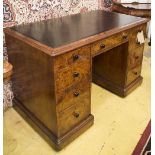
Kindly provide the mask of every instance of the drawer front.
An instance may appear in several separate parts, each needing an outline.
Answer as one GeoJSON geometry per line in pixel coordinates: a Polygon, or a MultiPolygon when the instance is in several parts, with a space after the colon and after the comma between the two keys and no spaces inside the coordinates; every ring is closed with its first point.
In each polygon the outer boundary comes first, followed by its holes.
{"type": "MultiPolygon", "coordinates": [[[[129,34],[128,37],[129,35],[129,45],[128,49],[129,51],[129,55],[127,65],[128,63],[127,68],[127,69],[130,73],[131,72],[130,70],[136,67],[141,65],[143,57],[144,43],[143,44],[139,44],[137,41],[137,34],[139,31],[143,31],[144,32],[144,36],[145,38],[146,30],[146,24],[145,24],[138,26],[131,29],[129,34]]],[[[133,73],[129,74],[132,75],[132,74],[133,73]]],[[[134,79],[134,76],[133,77],[134,79]]]]}
{"type": "Polygon", "coordinates": [[[86,80],[90,81],[91,77],[90,78],[91,74],[91,71],[90,66],[91,68],[90,64],[91,66],[91,60],[85,62],[81,62],[74,64],[71,66],[58,70],[55,73],[56,90],[56,91],[63,90],[71,86],[72,85],[77,83],[81,81],[82,80],[86,79],[86,80]]]}
{"type": "Polygon", "coordinates": [[[140,76],[141,72],[141,65],[137,67],[128,71],[127,74],[127,79],[126,83],[127,85],[131,83],[133,81],[140,76]]]}
{"type": "Polygon", "coordinates": [[[120,33],[115,35],[102,40],[96,42],[91,45],[91,54],[93,55],[97,55],[98,53],[106,51],[115,47],[126,41],[127,41],[128,37],[128,36],[127,32],[122,32],[124,33],[120,33]]]}
{"type": "Polygon", "coordinates": [[[85,100],[90,100],[90,91],[91,83],[88,81],[81,81],[81,82],[66,89],[62,91],[59,91],[57,94],[56,101],[57,99],[57,105],[56,107],[58,112],[60,112],[64,110],[73,105],[79,104],[85,100]]]}
{"type": "Polygon", "coordinates": [[[59,70],[60,69],[65,68],[71,65],[83,62],[87,62],[89,61],[91,56],[90,53],[90,46],[88,46],[90,45],[79,48],[75,50],[62,55],[56,57],[54,62],[55,64],[54,66],[55,70],[59,70]]]}
{"type": "Polygon", "coordinates": [[[67,109],[60,113],[58,113],[58,123],[59,129],[58,127],[59,135],[60,136],[61,136],[68,132],[69,131],[77,125],[83,120],[88,117],[88,116],[90,113],[90,100],[86,98],[86,99],[83,100],[82,99],[80,104],[74,105],[71,107],[67,109]]]}
{"type": "Polygon", "coordinates": [[[128,68],[129,70],[134,68],[140,65],[141,65],[143,57],[143,49],[144,49],[142,45],[141,47],[140,47],[133,49],[132,50],[129,55],[128,66],[128,68]]]}
{"type": "Polygon", "coordinates": [[[144,46],[144,44],[139,44],[137,40],[137,36],[138,32],[143,31],[144,35],[145,38],[146,32],[146,25],[145,24],[140,26],[139,26],[132,29],[131,32],[130,34],[129,32],[129,38],[130,42],[129,47],[129,54],[131,51],[131,54],[133,50],[134,52],[134,49],[139,48],[143,48],[144,46]]]}

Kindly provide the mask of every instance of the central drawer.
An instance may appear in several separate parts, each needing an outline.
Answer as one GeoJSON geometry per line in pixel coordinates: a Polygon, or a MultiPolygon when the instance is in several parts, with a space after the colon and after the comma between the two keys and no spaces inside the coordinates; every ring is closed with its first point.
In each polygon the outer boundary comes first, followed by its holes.
{"type": "Polygon", "coordinates": [[[110,37],[104,39],[96,42],[91,45],[91,52],[92,56],[94,56],[100,53],[104,52],[113,48],[127,41],[128,39],[128,32],[126,31],[127,32],[122,32],[110,37]]]}

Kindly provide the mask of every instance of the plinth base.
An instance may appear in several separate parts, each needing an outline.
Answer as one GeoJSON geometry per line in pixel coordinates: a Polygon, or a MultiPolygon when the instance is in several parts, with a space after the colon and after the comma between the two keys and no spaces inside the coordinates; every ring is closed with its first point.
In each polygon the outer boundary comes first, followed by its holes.
{"type": "Polygon", "coordinates": [[[54,149],[58,151],[62,149],[71,142],[85,131],[91,126],[93,125],[94,121],[94,116],[90,114],[88,117],[75,127],[71,130],[68,132],[63,136],[59,138],[57,137],[47,128],[30,112],[29,112],[27,108],[20,103],[15,99],[14,100],[14,109],[21,114],[21,115],[35,130],[36,131],[47,141],[49,145],[51,145],[54,149]]]}
{"type": "Polygon", "coordinates": [[[93,78],[92,78],[94,83],[108,90],[121,97],[125,97],[135,89],[142,83],[143,78],[140,76],[137,78],[132,82],[126,86],[122,87],[124,86],[121,86],[117,85],[112,82],[105,79],[96,75],[97,74],[93,74],[93,78]]]}

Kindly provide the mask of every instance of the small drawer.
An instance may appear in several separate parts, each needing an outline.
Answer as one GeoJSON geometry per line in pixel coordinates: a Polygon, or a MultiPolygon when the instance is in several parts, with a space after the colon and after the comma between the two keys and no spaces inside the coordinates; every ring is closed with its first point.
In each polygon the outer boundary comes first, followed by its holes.
{"type": "Polygon", "coordinates": [[[135,49],[136,48],[143,48],[144,46],[144,44],[139,44],[137,40],[137,36],[138,32],[139,32],[143,31],[144,35],[145,38],[146,32],[146,25],[142,25],[137,27],[136,27],[132,29],[130,34],[129,35],[130,44],[129,45],[129,51],[131,51],[135,49]]]}
{"type": "Polygon", "coordinates": [[[86,80],[84,81],[80,81],[79,83],[68,88],[63,91],[61,91],[57,92],[56,100],[57,104],[57,106],[56,107],[58,112],[60,112],[64,110],[73,105],[83,103],[81,102],[89,101],[90,99],[90,89],[91,85],[90,81],[86,81],[86,80]]]}
{"type": "Polygon", "coordinates": [[[80,104],[74,105],[60,113],[58,113],[58,123],[59,129],[58,127],[59,136],[62,136],[73,128],[86,118],[89,116],[90,112],[90,100],[82,100],[80,104]]]}
{"type": "Polygon", "coordinates": [[[140,76],[141,72],[141,65],[137,67],[128,71],[127,74],[127,79],[126,83],[127,85],[131,83],[133,81],[140,76]]]}
{"type": "Polygon", "coordinates": [[[54,66],[55,70],[58,70],[69,66],[73,64],[84,62],[86,62],[90,61],[91,57],[90,49],[90,45],[88,45],[83,47],[82,47],[75,50],[62,55],[57,56],[54,60],[54,66]]]}
{"type": "Polygon", "coordinates": [[[87,61],[89,62],[83,62],[74,64],[71,66],[55,71],[56,90],[56,91],[63,90],[71,86],[72,85],[77,83],[81,81],[82,80],[86,79],[90,81],[91,77],[91,71],[90,64],[91,66],[91,61],[87,61]]]}
{"type": "Polygon", "coordinates": [[[128,65],[128,69],[131,69],[136,67],[137,66],[141,65],[143,57],[143,48],[144,50],[143,46],[136,48],[131,51],[130,50],[129,56],[128,65]]]}
{"type": "Polygon", "coordinates": [[[97,55],[98,53],[106,51],[111,49],[115,47],[128,40],[128,36],[127,32],[123,32],[125,33],[120,33],[115,35],[111,37],[109,37],[107,38],[96,42],[91,45],[91,54],[93,55],[97,55]]]}

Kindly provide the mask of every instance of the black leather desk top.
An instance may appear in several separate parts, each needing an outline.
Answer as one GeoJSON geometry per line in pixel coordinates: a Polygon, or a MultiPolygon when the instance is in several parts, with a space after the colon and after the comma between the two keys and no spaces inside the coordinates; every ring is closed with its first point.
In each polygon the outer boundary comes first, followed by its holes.
{"type": "Polygon", "coordinates": [[[11,28],[14,30],[24,35],[40,42],[50,47],[54,48],[74,42],[84,38],[98,34],[102,32],[106,32],[107,31],[115,28],[119,28],[130,24],[133,24],[144,19],[140,18],[122,14],[107,12],[98,10],[96,11],[92,11],[84,14],[80,14],[72,15],[55,19],[45,20],[47,21],[42,21],[34,23],[25,24],[13,27],[11,28]]]}

